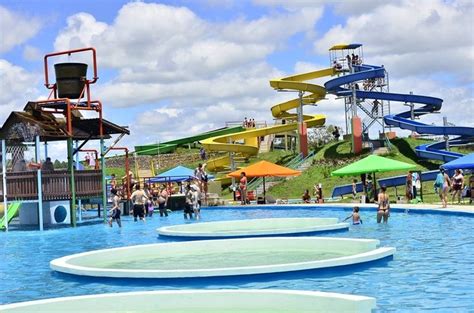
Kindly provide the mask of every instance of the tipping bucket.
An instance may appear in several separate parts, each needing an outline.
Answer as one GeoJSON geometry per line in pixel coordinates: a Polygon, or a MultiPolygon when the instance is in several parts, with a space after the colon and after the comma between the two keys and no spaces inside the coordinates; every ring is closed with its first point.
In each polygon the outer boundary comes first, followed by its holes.
{"type": "Polygon", "coordinates": [[[85,84],[87,72],[87,64],[81,63],[59,63],[54,65],[56,77],[57,89],[59,98],[63,98],[78,99],[83,91],[85,84]]]}

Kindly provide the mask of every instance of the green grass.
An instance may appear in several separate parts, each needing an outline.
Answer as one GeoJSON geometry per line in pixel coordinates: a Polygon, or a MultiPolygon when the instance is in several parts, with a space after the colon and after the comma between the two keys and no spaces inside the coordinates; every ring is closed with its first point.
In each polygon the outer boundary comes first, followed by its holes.
{"type": "MultiPolygon", "coordinates": [[[[317,152],[312,166],[301,175],[297,177],[285,181],[269,189],[266,193],[271,195],[275,198],[300,198],[305,189],[309,189],[312,194],[313,186],[319,183],[323,184],[323,197],[330,197],[334,187],[339,185],[350,184],[353,178],[355,178],[359,181],[360,177],[330,177],[331,172],[360,159],[368,155],[371,152],[367,150],[357,157],[350,152],[351,147],[350,142],[340,142],[327,145],[317,152]]],[[[414,146],[430,142],[426,140],[420,140],[409,138],[391,140],[394,149],[387,157],[404,162],[416,164],[416,170],[425,171],[438,169],[442,162],[419,159],[414,152],[414,146]]],[[[440,198],[434,193],[433,182],[427,182],[423,184],[423,194],[425,203],[438,203],[440,198]]],[[[377,179],[400,175],[407,175],[406,171],[395,171],[393,172],[381,173],[376,176],[377,179]]],[[[394,196],[396,192],[400,195],[404,195],[405,191],[404,186],[399,186],[395,192],[395,188],[389,188],[389,193],[394,196]]],[[[348,197],[341,202],[349,202],[352,200],[348,197]]]]}

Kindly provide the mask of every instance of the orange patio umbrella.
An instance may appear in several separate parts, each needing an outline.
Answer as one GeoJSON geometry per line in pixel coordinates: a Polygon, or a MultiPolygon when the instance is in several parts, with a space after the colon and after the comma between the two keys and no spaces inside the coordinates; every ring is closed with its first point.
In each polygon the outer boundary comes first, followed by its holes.
{"type": "Polygon", "coordinates": [[[247,177],[263,177],[263,186],[264,200],[265,198],[265,177],[278,177],[297,176],[301,174],[301,171],[294,170],[290,168],[284,167],[264,160],[259,162],[258,162],[249,166],[230,173],[227,175],[230,177],[239,178],[241,173],[241,172],[245,172],[247,177]]]}

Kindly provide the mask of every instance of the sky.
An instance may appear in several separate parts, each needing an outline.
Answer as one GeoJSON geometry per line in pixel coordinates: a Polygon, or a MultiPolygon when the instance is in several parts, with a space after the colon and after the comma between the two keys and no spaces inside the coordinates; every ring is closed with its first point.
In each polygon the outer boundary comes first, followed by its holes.
{"type": "MultiPolygon", "coordinates": [[[[296,93],[278,93],[269,86],[269,79],[326,68],[330,63],[327,50],[336,43],[362,43],[364,50],[364,63],[384,66],[389,74],[390,91],[434,96],[445,99],[440,113],[423,116],[420,121],[442,125],[443,116],[456,125],[474,126],[474,5],[472,0],[398,0],[388,1],[368,0],[346,1],[296,0],[192,0],[154,1],[84,0],[80,1],[28,0],[0,0],[0,124],[15,110],[21,110],[28,101],[42,99],[49,95],[43,80],[43,57],[46,53],[93,46],[98,50],[99,80],[92,88],[93,98],[102,100],[106,119],[130,128],[131,134],[120,142],[132,149],[134,145],[161,142],[225,126],[227,122],[240,121],[247,117],[272,124],[271,106],[295,97],[296,93]]],[[[305,113],[326,114],[328,124],[344,126],[344,101],[329,96],[315,106],[303,108],[305,113]]],[[[66,155],[65,143],[57,143],[48,149],[52,158],[64,160],[66,155]]],[[[89,62],[88,55],[76,55],[65,60],[70,61],[89,62]]],[[[407,108],[392,102],[392,114],[407,108]]],[[[97,148],[97,143],[90,143],[86,148],[97,148]]]]}

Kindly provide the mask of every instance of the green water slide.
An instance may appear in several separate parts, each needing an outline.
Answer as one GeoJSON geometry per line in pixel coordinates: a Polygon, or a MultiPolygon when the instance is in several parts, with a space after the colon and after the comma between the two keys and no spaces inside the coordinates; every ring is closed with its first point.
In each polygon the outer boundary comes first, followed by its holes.
{"type": "Polygon", "coordinates": [[[12,202],[12,203],[8,205],[8,215],[6,220],[5,215],[0,219],[0,230],[5,230],[6,228],[7,223],[8,223],[16,216],[17,216],[19,210],[21,206],[21,202],[12,202]]]}
{"type": "Polygon", "coordinates": [[[154,144],[135,146],[135,152],[139,155],[154,155],[158,154],[170,153],[174,151],[178,146],[192,143],[212,137],[230,134],[244,131],[246,129],[241,126],[236,126],[234,127],[227,127],[221,128],[193,136],[182,138],[158,144],[154,144]]]}

